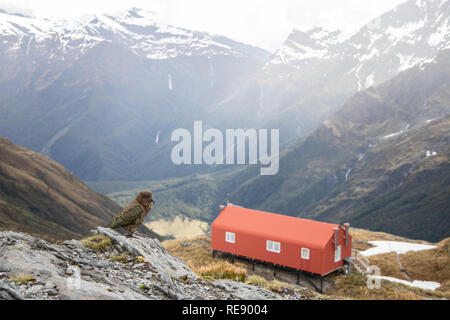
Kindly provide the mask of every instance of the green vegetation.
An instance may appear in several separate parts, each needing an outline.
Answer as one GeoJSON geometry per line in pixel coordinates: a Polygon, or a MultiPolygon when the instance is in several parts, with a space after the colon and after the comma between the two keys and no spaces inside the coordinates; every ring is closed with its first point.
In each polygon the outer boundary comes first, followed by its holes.
{"type": "Polygon", "coordinates": [[[30,275],[23,274],[19,274],[15,276],[9,279],[9,280],[18,284],[26,284],[30,282],[34,282],[36,278],[30,275]]]}
{"type": "Polygon", "coordinates": [[[145,285],[143,284],[139,286],[139,289],[142,291],[147,291],[149,288],[145,285]]]}
{"type": "Polygon", "coordinates": [[[93,250],[98,251],[105,251],[112,243],[110,238],[104,235],[94,235],[89,237],[82,240],[81,243],[86,247],[93,250]]]}

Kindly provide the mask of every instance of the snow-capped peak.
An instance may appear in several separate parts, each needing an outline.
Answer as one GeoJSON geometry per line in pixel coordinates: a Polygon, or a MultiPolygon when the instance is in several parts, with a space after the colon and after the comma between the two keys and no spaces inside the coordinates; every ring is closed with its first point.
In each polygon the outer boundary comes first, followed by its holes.
{"type": "Polygon", "coordinates": [[[339,41],[339,36],[343,33],[339,30],[330,30],[320,27],[316,27],[311,29],[303,31],[297,29],[293,30],[281,48],[275,52],[275,58],[270,62],[274,64],[287,64],[291,63],[298,64],[310,59],[320,59],[325,57],[328,53],[328,48],[339,41]]]}
{"type": "Polygon", "coordinates": [[[440,51],[450,48],[450,0],[410,0],[374,19],[361,28],[352,32],[343,33],[339,31],[326,30],[322,28],[314,28],[306,31],[294,30],[280,49],[274,55],[270,62],[264,66],[266,70],[281,65],[286,68],[301,69],[304,73],[308,71],[315,72],[314,69],[341,70],[338,76],[340,83],[348,83],[351,90],[361,90],[383,82],[400,72],[432,60],[440,51]],[[345,76],[347,81],[342,81],[345,76]]]}
{"type": "MultiPolygon", "coordinates": [[[[151,59],[166,59],[181,56],[193,56],[204,55],[208,56],[221,55],[229,55],[237,57],[245,57],[245,53],[239,50],[238,46],[232,47],[225,41],[221,42],[218,38],[203,32],[198,32],[169,25],[160,21],[153,12],[140,9],[135,7],[128,10],[112,13],[89,15],[79,19],[42,19],[15,15],[0,11],[0,30],[3,43],[8,46],[8,53],[20,51],[23,43],[33,37],[34,45],[50,39],[58,42],[60,55],[66,54],[69,47],[74,48],[81,43],[82,48],[90,47],[102,41],[123,43],[138,55],[151,59]],[[71,40],[76,40],[76,44],[70,44],[71,40]]],[[[59,56],[56,51],[51,57],[59,56]]]]}

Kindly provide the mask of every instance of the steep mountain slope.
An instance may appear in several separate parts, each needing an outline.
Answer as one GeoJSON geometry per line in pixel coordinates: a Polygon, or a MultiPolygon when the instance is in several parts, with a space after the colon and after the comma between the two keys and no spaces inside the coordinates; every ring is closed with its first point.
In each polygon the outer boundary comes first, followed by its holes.
{"type": "Polygon", "coordinates": [[[198,168],[177,168],[170,161],[170,133],[177,128],[191,128],[194,120],[202,118],[208,105],[223,99],[261,65],[261,60],[269,55],[266,51],[221,37],[174,27],[161,23],[150,13],[134,8],[114,15],[98,15],[82,20],[67,21],[39,19],[0,13],[0,135],[31,149],[49,155],[84,180],[100,180],[158,178],[182,174],[183,170],[190,172],[198,168]]]}
{"type": "MultiPolygon", "coordinates": [[[[17,145],[12,144],[9,140],[0,137],[0,230],[11,230],[27,232],[50,240],[78,238],[87,234],[96,227],[110,221],[114,215],[120,211],[120,207],[115,203],[106,197],[96,193],[57,163],[47,157],[17,145]]],[[[144,227],[141,231],[152,236],[157,236],[144,227]]]]}
{"type": "Polygon", "coordinates": [[[282,129],[281,138],[287,140],[294,139],[308,134],[340,108],[343,103],[356,92],[381,84],[407,69],[431,61],[441,51],[450,47],[450,0],[432,0],[422,1],[410,0],[377,18],[355,32],[344,33],[338,30],[328,30],[318,27],[303,31],[294,30],[283,45],[264,66],[251,84],[242,88],[235,98],[221,106],[222,110],[235,109],[236,118],[240,116],[239,109],[245,107],[254,120],[249,119],[250,126],[261,125],[282,129]]]}
{"type": "Polygon", "coordinates": [[[281,156],[279,173],[275,176],[260,176],[257,168],[249,167],[235,174],[206,176],[177,183],[157,191],[160,206],[154,217],[184,214],[211,222],[218,213],[217,206],[227,200],[246,207],[335,222],[350,221],[354,226],[389,232],[411,238],[418,238],[435,241],[449,236],[450,224],[448,212],[449,203],[450,111],[450,51],[444,51],[434,62],[408,70],[381,86],[373,87],[354,96],[332,117],[305,139],[299,141],[281,156]]]}
{"type": "Polygon", "coordinates": [[[329,220],[349,220],[359,226],[369,226],[373,229],[387,231],[405,236],[437,240],[448,236],[449,228],[448,212],[449,172],[449,118],[450,108],[448,103],[450,96],[450,53],[447,51],[438,57],[434,63],[405,72],[387,83],[356,95],[309,137],[280,160],[280,177],[258,177],[251,183],[243,185],[233,193],[232,201],[246,205],[297,215],[329,220]],[[436,152],[436,156],[427,157],[427,151],[436,152]]]}

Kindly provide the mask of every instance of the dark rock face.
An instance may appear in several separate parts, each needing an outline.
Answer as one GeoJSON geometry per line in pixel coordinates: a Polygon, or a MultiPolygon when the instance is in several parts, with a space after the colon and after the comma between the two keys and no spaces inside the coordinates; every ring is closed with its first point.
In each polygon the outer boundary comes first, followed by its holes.
{"type": "Polygon", "coordinates": [[[13,232],[0,232],[0,299],[128,299],[136,300],[147,299],[302,299],[302,295],[297,291],[283,296],[261,288],[227,280],[209,281],[198,278],[183,261],[168,254],[157,239],[139,237],[127,238],[112,230],[99,227],[93,232],[110,237],[112,244],[100,253],[89,249],[76,240],[66,241],[61,245],[54,245],[42,240],[25,234],[13,232]],[[121,253],[126,255],[128,263],[113,261],[110,257],[121,253]],[[31,279],[22,284],[14,282],[14,277],[31,276],[31,279]]]}

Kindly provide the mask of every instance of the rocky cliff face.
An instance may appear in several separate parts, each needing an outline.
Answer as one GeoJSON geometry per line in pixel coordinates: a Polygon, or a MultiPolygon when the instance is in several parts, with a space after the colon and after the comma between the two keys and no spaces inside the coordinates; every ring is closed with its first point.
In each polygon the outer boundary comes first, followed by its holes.
{"type": "Polygon", "coordinates": [[[22,233],[10,232],[0,232],[0,299],[48,299],[52,300],[67,299],[187,299],[300,299],[304,298],[299,291],[277,294],[262,288],[227,280],[208,281],[197,277],[183,261],[170,255],[156,239],[140,237],[127,238],[112,230],[99,227],[93,232],[109,237],[112,242],[101,251],[95,251],[84,246],[81,242],[74,240],[66,241],[59,246],[22,233]],[[123,257],[122,261],[113,258],[118,256],[123,257]]]}

